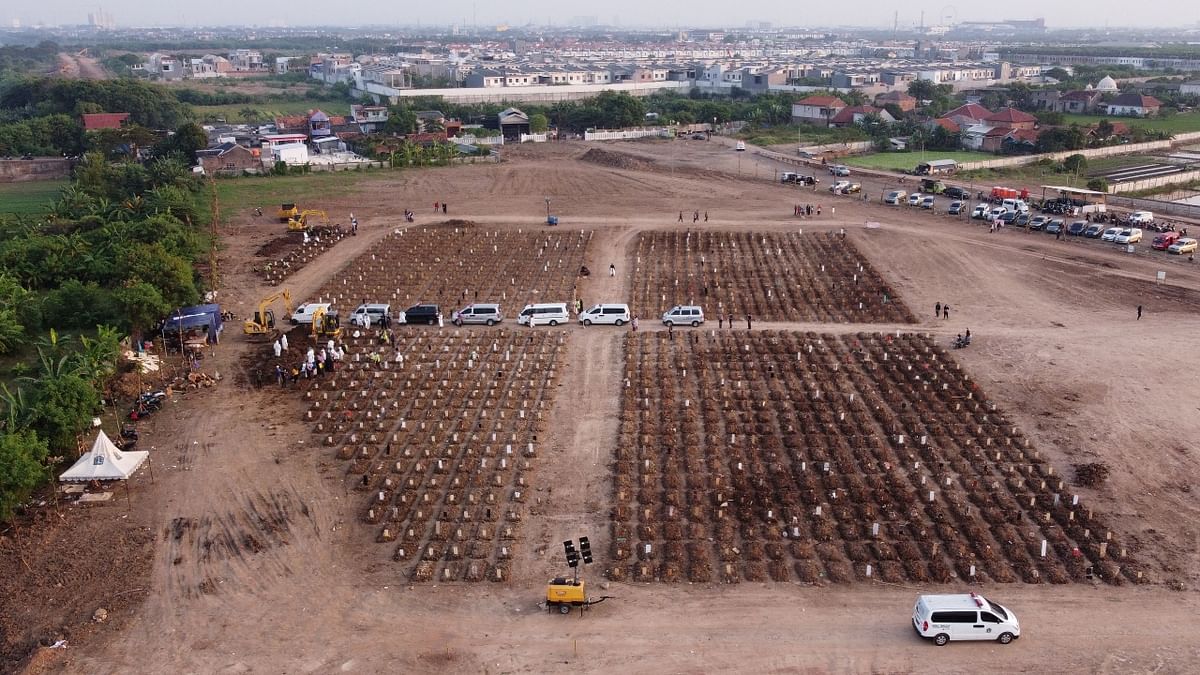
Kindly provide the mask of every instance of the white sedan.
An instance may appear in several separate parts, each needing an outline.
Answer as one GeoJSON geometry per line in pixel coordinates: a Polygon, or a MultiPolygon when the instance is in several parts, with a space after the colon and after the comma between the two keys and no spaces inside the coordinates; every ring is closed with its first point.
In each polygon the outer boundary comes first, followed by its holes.
{"type": "Polygon", "coordinates": [[[1123,228],[1113,227],[1114,228],[1109,228],[1104,231],[1101,237],[1102,241],[1111,242],[1115,241],[1116,237],[1123,231],[1123,228]]]}
{"type": "Polygon", "coordinates": [[[1142,230],[1138,228],[1126,228],[1114,238],[1114,242],[1118,244],[1128,244],[1139,243],[1142,238],[1142,230]]]}

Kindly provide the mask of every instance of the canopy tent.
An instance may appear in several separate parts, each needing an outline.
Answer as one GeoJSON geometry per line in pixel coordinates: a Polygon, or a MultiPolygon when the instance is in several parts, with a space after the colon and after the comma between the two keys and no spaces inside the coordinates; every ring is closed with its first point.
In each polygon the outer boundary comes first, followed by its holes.
{"type": "Polygon", "coordinates": [[[178,334],[193,328],[204,328],[207,334],[206,338],[208,342],[217,343],[223,327],[220,307],[216,304],[201,305],[181,308],[174,311],[163,323],[162,332],[164,336],[168,334],[178,334]]]}
{"type": "Polygon", "coordinates": [[[81,456],[73,466],[59,476],[60,481],[69,482],[86,482],[94,480],[126,480],[148,459],[149,451],[123,451],[116,447],[101,429],[90,451],[81,456]]]}

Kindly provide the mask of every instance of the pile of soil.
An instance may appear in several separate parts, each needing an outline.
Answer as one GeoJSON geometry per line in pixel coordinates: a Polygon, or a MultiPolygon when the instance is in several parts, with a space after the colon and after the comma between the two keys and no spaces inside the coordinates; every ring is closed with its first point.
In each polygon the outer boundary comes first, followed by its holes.
{"type": "Polygon", "coordinates": [[[299,247],[302,242],[302,236],[298,233],[290,233],[272,239],[265,243],[256,250],[254,255],[257,257],[281,257],[299,247]]]}
{"type": "Polygon", "coordinates": [[[1103,484],[1109,476],[1110,472],[1110,468],[1106,463],[1101,462],[1097,463],[1074,464],[1076,484],[1088,487],[1096,487],[1103,484]]]}
{"type": "Polygon", "coordinates": [[[620,169],[641,170],[649,170],[654,168],[655,163],[651,160],[636,157],[623,153],[596,148],[592,148],[579,157],[583,161],[620,169]]]}

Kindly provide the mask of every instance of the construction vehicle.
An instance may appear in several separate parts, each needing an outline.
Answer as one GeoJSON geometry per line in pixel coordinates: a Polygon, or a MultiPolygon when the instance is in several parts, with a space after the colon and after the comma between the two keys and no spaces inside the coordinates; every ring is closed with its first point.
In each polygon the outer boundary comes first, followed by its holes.
{"type": "Polygon", "coordinates": [[[319,210],[304,210],[298,216],[288,219],[287,223],[289,231],[296,232],[305,231],[310,233],[317,229],[324,231],[329,231],[333,229],[329,222],[326,212],[319,210]],[[308,222],[311,216],[319,216],[322,222],[321,226],[308,222]]]}
{"type": "Polygon", "coordinates": [[[300,211],[295,203],[283,203],[280,208],[277,215],[281,223],[287,223],[300,215],[300,211]]]}
{"type": "Polygon", "coordinates": [[[336,311],[330,311],[324,307],[319,307],[313,312],[312,319],[312,336],[315,343],[322,339],[326,339],[339,340],[342,334],[342,330],[339,317],[336,311]]]}
{"type": "Polygon", "coordinates": [[[615,596],[603,596],[594,599],[587,596],[585,582],[579,578],[579,565],[581,561],[585,564],[591,564],[593,560],[588,537],[580,537],[578,551],[571,539],[563,542],[568,566],[574,570],[574,578],[557,577],[551,580],[547,586],[546,597],[547,612],[552,612],[556,607],[561,614],[569,614],[573,607],[579,607],[582,616],[583,611],[615,596]]]}
{"type": "Polygon", "coordinates": [[[244,334],[253,337],[274,339],[276,320],[274,312],[270,307],[278,300],[282,300],[285,312],[284,316],[290,318],[293,311],[292,306],[292,299],[289,290],[285,289],[276,293],[269,295],[260,301],[252,318],[245,320],[243,326],[244,334]]]}

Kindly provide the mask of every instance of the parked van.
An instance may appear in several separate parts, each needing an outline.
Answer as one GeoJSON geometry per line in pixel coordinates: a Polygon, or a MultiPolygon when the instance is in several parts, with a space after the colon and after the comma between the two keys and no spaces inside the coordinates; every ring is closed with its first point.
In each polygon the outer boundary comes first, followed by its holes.
{"type": "Polygon", "coordinates": [[[1003,206],[1008,209],[1009,212],[1018,213],[1026,213],[1030,210],[1028,204],[1022,200],[1018,199],[1004,199],[1001,204],[1003,206]]]}
{"type": "Polygon", "coordinates": [[[1143,230],[1139,228],[1126,228],[1119,233],[1114,239],[1113,241],[1118,244],[1132,244],[1141,242],[1143,235],[1143,230]]]}
{"type": "Polygon", "coordinates": [[[1129,218],[1129,223],[1133,225],[1146,225],[1152,223],[1154,220],[1154,214],[1150,211],[1134,211],[1129,218]]]}
{"type": "Polygon", "coordinates": [[[921,637],[932,640],[937,646],[943,646],[952,640],[994,640],[1006,645],[1020,637],[1020,628],[1018,620],[1010,610],[975,593],[947,595],[922,595],[918,597],[912,616],[913,627],[921,637]]]}
{"type": "Polygon", "coordinates": [[[630,312],[627,304],[602,304],[596,305],[580,314],[578,319],[581,324],[588,326],[595,324],[608,324],[621,326],[630,320],[630,312]]]}
{"type": "Polygon", "coordinates": [[[451,322],[459,326],[466,324],[482,324],[491,326],[503,320],[499,304],[480,304],[476,303],[467,306],[453,313],[451,322]]]}
{"type": "Polygon", "coordinates": [[[892,190],[886,194],[884,202],[889,205],[901,205],[907,197],[906,191],[900,190],[892,190]]]}
{"type": "Polygon", "coordinates": [[[313,320],[313,315],[317,310],[322,308],[328,312],[331,306],[331,303],[303,303],[296,308],[291,317],[292,324],[312,324],[313,320]]]}
{"type": "Polygon", "coordinates": [[[664,325],[670,326],[684,324],[695,327],[704,322],[704,315],[701,307],[697,306],[675,306],[662,315],[662,321],[664,325]]]}
{"type": "Polygon", "coordinates": [[[525,305],[518,317],[518,324],[527,326],[546,325],[555,326],[568,322],[570,318],[568,307],[566,303],[540,303],[525,305]]]}
{"type": "Polygon", "coordinates": [[[1168,250],[1173,243],[1180,238],[1180,232],[1169,231],[1167,232],[1159,233],[1152,239],[1152,248],[1159,250],[1168,250]]]}
{"type": "Polygon", "coordinates": [[[363,304],[356,308],[349,318],[351,324],[365,327],[368,315],[370,318],[370,325],[375,326],[380,325],[384,316],[391,317],[390,305],[381,303],[370,303],[363,304]]]}

